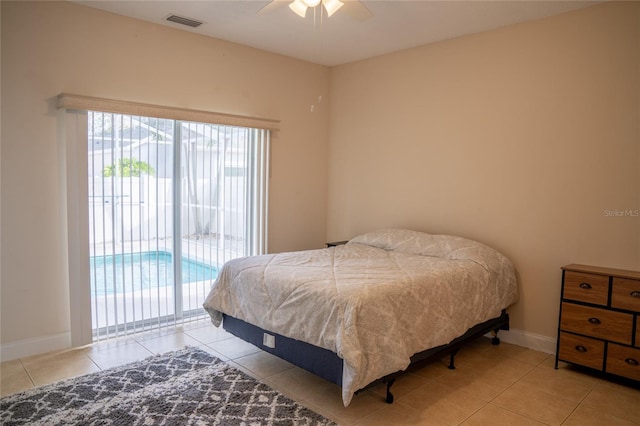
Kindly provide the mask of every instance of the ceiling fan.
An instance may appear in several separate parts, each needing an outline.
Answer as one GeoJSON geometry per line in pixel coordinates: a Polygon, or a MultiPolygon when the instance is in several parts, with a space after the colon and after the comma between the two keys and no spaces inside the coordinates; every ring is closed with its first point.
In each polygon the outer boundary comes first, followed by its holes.
{"type": "Polygon", "coordinates": [[[301,17],[305,18],[308,8],[312,9],[316,7],[321,6],[329,17],[339,10],[349,15],[354,19],[362,21],[369,19],[373,16],[370,10],[359,0],[271,0],[268,4],[261,9],[258,13],[263,14],[271,12],[283,6],[288,5],[291,10],[301,17]]]}
{"type": "Polygon", "coordinates": [[[324,8],[327,13],[328,17],[330,17],[342,7],[345,4],[339,0],[295,0],[289,4],[289,8],[293,11],[300,16],[304,18],[306,14],[307,8],[313,8],[321,4],[324,8]]]}

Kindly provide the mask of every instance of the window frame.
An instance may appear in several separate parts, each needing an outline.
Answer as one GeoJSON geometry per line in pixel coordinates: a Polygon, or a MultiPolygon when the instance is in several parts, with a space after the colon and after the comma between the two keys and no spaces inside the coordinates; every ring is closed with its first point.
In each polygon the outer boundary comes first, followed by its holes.
{"type": "MultiPolygon", "coordinates": [[[[89,258],[89,233],[88,206],[86,202],[88,195],[88,166],[86,141],[88,129],[87,120],[87,111],[91,110],[96,111],[155,117],[181,121],[190,121],[214,124],[256,128],[268,132],[272,141],[273,134],[279,130],[279,120],[268,119],[132,102],[83,96],[63,93],[58,96],[58,107],[59,141],[61,168],[60,185],[66,198],[62,208],[66,217],[65,241],[66,245],[66,273],[69,284],[69,300],[71,347],[77,347],[92,343],[93,339],[90,286],[85,282],[89,276],[89,263],[84,261],[89,258]]],[[[266,252],[266,243],[267,199],[261,201],[265,216],[261,231],[260,250],[266,252]]],[[[270,156],[267,151],[265,180],[269,177],[270,156]]],[[[266,187],[264,197],[268,194],[268,182],[262,182],[266,187]]]]}

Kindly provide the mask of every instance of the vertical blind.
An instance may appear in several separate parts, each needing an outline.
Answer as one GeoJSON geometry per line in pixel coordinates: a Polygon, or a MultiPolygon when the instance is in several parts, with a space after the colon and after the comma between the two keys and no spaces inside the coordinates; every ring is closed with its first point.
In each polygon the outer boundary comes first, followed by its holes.
{"type": "Polygon", "coordinates": [[[169,326],[197,319],[205,315],[201,305],[223,262],[237,257],[264,253],[266,249],[266,219],[268,192],[269,130],[108,112],[89,111],[87,124],[89,244],[92,328],[94,340],[169,326]]]}

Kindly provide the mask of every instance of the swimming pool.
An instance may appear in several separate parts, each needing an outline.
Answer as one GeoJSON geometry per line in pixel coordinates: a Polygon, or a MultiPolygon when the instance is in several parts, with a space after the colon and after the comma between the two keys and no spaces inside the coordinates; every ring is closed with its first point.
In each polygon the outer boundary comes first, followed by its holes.
{"type": "MultiPolygon", "coordinates": [[[[91,289],[92,295],[112,295],[112,294],[173,286],[172,253],[164,251],[151,251],[137,253],[100,256],[90,256],[90,269],[91,289]]],[[[182,284],[199,281],[212,280],[216,278],[218,272],[217,267],[182,257],[182,284]]]]}

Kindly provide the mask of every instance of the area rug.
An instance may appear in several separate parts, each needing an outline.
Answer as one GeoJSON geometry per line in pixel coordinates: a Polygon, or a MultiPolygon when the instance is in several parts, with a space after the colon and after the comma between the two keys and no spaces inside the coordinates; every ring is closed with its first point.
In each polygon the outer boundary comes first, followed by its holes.
{"type": "Polygon", "coordinates": [[[187,348],[182,350],[152,357],[127,365],[75,378],[5,397],[0,400],[0,424],[5,425],[248,425],[336,425],[331,421],[295,402],[201,349],[187,348]]]}

